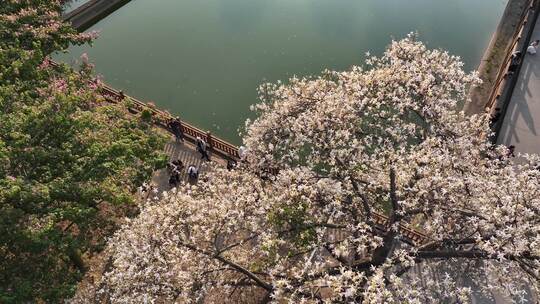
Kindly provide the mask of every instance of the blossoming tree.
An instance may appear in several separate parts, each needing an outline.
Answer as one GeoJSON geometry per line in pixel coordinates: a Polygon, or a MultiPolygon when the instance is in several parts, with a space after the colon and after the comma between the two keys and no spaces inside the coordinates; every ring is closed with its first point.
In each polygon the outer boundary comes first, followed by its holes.
{"type": "Polygon", "coordinates": [[[468,87],[478,83],[477,75],[464,73],[460,59],[440,50],[429,50],[411,34],[403,40],[393,41],[381,57],[368,57],[364,67],[354,67],[344,72],[326,72],[318,78],[292,79],[286,84],[272,84],[261,87],[261,103],[255,106],[259,118],[247,123],[244,141],[247,151],[247,161],[234,171],[216,169],[206,174],[197,186],[186,186],[146,202],[139,217],[132,220],[110,240],[111,257],[103,279],[96,287],[96,295],[120,304],[155,300],[173,302],[324,303],[413,303],[468,302],[473,292],[488,294],[494,290],[525,299],[527,290],[538,290],[540,274],[540,175],[537,156],[523,155],[519,163],[510,162],[505,147],[495,147],[487,142],[488,120],[484,115],[468,117],[458,110],[458,102],[465,100],[468,87]],[[405,224],[423,233],[421,240],[411,240],[402,233],[405,224]],[[387,222],[381,225],[378,214],[386,214],[387,222]]]}

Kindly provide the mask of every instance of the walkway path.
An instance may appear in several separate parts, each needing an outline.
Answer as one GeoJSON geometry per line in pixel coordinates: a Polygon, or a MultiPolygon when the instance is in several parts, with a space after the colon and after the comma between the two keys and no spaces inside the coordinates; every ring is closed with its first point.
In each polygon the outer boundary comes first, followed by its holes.
{"type": "MultiPolygon", "coordinates": [[[[205,169],[209,166],[216,166],[216,165],[225,167],[228,162],[224,158],[214,153],[210,152],[211,162],[207,162],[201,159],[201,154],[196,151],[196,146],[192,143],[187,141],[183,142],[176,142],[173,136],[171,139],[165,146],[165,152],[169,157],[169,161],[180,159],[183,163],[185,167],[182,171],[182,175],[181,176],[182,182],[188,182],[187,169],[189,165],[195,165],[199,170],[199,176],[204,175],[205,169]]],[[[153,184],[157,186],[159,190],[168,190],[171,188],[168,183],[169,175],[167,169],[162,169],[154,173],[152,180],[153,184]]]]}
{"type": "MultiPolygon", "coordinates": [[[[530,153],[540,154],[540,52],[535,55],[525,54],[516,85],[513,91],[503,122],[497,141],[498,144],[511,145],[515,145],[515,152],[530,153]]],[[[531,41],[540,39],[540,18],[537,18],[531,41]]],[[[538,303],[538,296],[529,290],[525,297],[530,303],[538,303]]],[[[505,304],[510,302],[507,298],[501,295],[495,295],[496,303],[505,304]]],[[[485,303],[494,303],[486,301],[485,303]]]]}
{"type": "MultiPolygon", "coordinates": [[[[540,154],[540,52],[535,55],[525,54],[523,63],[519,74],[517,83],[513,91],[512,95],[497,142],[498,144],[511,145],[515,145],[515,152],[532,153],[540,154]]],[[[537,19],[531,42],[540,38],[540,18],[537,19]]]]}

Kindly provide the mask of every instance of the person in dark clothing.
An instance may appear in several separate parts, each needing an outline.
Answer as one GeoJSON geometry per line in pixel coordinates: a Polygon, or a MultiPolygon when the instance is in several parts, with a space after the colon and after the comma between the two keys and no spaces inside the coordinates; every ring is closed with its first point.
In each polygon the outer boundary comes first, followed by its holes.
{"type": "Polygon", "coordinates": [[[170,175],[169,180],[169,184],[174,187],[179,185],[180,183],[180,172],[178,169],[174,169],[172,173],[170,175]]]}
{"type": "Polygon", "coordinates": [[[172,174],[175,170],[180,171],[182,171],[184,167],[183,162],[179,159],[173,161],[168,163],[167,166],[168,172],[172,174]]]}
{"type": "Polygon", "coordinates": [[[169,162],[168,164],[167,162],[167,169],[170,174],[172,174],[176,168],[176,164],[175,166],[173,162],[169,162]]]}
{"type": "Polygon", "coordinates": [[[508,157],[515,157],[514,151],[515,153],[515,147],[514,145],[510,145],[508,148],[507,158],[508,157]]]}
{"type": "Polygon", "coordinates": [[[490,121],[490,126],[492,126],[496,123],[498,122],[501,117],[501,113],[500,108],[496,108],[495,111],[495,113],[491,116],[490,121]]]}
{"type": "Polygon", "coordinates": [[[169,127],[175,136],[177,141],[184,141],[184,137],[183,128],[181,121],[179,117],[176,117],[169,122],[169,127]]]}
{"type": "Polygon", "coordinates": [[[179,185],[181,180],[180,176],[180,172],[179,170],[175,170],[174,175],[175,181],[177,186],[178,185],[179,185]]]}
{"type": "Polygon", "coordinates": [[[207,144],[204,140],[199,137],[197,137],[197,151],[201,153],[201,159],[205,159],[210,162],[210,158],[208,152],[207,144]]]}
{"type": "Polygon", "coordinates": [[[198,178],[198,170],[194,165],[190,165],[187,172],[190,179],[194,180],[198,178]]]}
{"type": "Polygon", "coordinates": [[[197,136],[196,139],[197,151],[200,151],[202,148],[204,143],[202,139],[201,138],[197,136]]]}
{"type": "Polygon", "coordinates": [[[519,65],[521,61],[521,52],[517,51],[511,55],[511,59],[509,68],[508,69],[509,75],[513,75],[519,65]]]}
{"type": "Polygon", "coordinates": [[[179,159],[176,160],[172,162],[172,164],[177,167],[175,168],[179,171],[181,171],[184,167],[183,162],[179,159]]]}
{"type": "Polygon", "coordinates": [[[227,170],[230,170],[228,171],[235,169],[237,165],[236,161],[232,160],[228,160],[227,163],[227,170]]]}
{"type": "Polygon", "coordinates": [[[169,178],[169,185],[172,187],[176,186],[177,180],[176,182],[176,178],[174,174],[171,174],[169,178]]]}
{"type": "Polygon", "coordinates": [[[207,149],[205,149],[201,151],[201,159],[207,159],[205,160],[210,161],[210,159],[207,149]]]}

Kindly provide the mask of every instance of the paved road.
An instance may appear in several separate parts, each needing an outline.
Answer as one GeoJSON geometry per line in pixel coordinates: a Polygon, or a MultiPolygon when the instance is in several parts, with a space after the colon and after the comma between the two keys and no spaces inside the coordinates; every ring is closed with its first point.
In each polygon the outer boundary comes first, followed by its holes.
{"type": "MultiPolygon", "coordinates": [[[[513,145],[516,147],[516,152],[531,153],[535,153],[540,154],[540,50],[536,55],[525,54],[523,65],[520,72],[518,81],[514,90],[498,139],[498,144],[513,145]]],[[[540,18],[537,19],[531,42],[540,38],[540,18]]]]}
{"type": "MultiPolygon", "coordinates": [[[[517,83],[512,95],[497,142],[508,146],[515,145],[515,152],[540,154],[540,49],[536,55],[525,54],[523,64],[521,68],[517,83]]],[[[503,295],[495,295],[496,301],[492,302],[488,300],[478,301],[478,303],[490,303],[505,304],[511,302],[503,295]]],[[[531,41],[540,39],[540,17],[536,22],[531,41]]],[[[527,293],[526,298],[529,302],[525,303],[538,303],[539,298],[531,293],[527,293]]]]}

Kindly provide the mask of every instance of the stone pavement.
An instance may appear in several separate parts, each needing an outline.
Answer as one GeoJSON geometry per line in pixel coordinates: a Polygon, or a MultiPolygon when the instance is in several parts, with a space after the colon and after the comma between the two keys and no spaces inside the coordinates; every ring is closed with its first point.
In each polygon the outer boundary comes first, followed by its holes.
{"type": "MultiPolygon", "coordinates": [[[[540,154],[540,48],[536,55],[525,54],[517,83],[513,91],[512,95],[497,142],[499,144],[510,145],[514,145],[516,152],[540,154]]],[[[531,41],[540,39],[540,18],[537,19],[531,41]]]]}
{"type": "MultiPolygon", "coordinates": [[[[184,165],[181,176],[181,184],[189,181],[187,173],[187,168],[191,165],[195,165],[199,170],[199,178],[203,175],[207,167],[216,165],[226,167],[228,161],[214,153],[210,152],[210,162],[201,159],[201,154],[196,151],[196,146],[192,143],[187,141],[183,142],[176,142],[173,136],[170,141],[165,145],[165,152],[169,157],[169,161],[180,159],[184,165]]],[[[157,186],[160,191],[168,190],[171,188],[168,182],[169,176],[167,169],[162,169],[155,172],[152,179],[152,183],[157,186]]]]}

